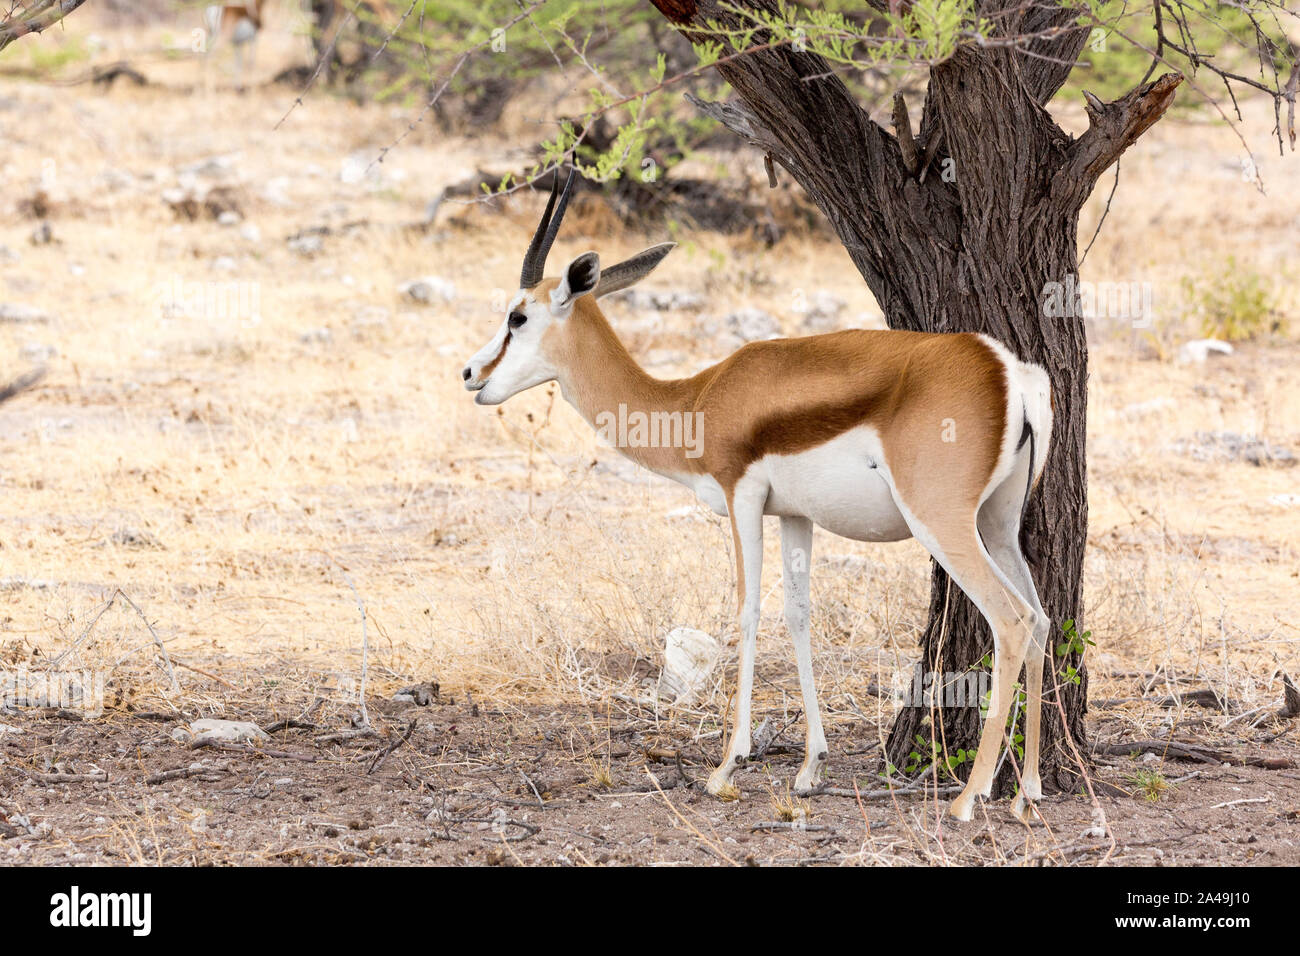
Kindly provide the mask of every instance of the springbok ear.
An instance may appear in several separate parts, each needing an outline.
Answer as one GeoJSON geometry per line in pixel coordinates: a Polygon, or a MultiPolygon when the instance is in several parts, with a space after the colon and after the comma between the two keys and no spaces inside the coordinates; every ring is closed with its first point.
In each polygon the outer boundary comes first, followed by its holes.
{"type": "Polygon", "coordinates": [[[577,298],[590,292],[596,288],[601,276],[599,257],[596,252],[587,252],[574,259],[565,269],[560,283],[551,293],[552,309],[565,309],[577,298]]]}
{"type": "Polygon", "coordinates": [[[619,291],[636,283],[649,274],[677,244],[673,242],[666,242],[650,247],[638,254],[603,271],[600,276],[600,281],[594,293],[597,298],[619,291]]]}

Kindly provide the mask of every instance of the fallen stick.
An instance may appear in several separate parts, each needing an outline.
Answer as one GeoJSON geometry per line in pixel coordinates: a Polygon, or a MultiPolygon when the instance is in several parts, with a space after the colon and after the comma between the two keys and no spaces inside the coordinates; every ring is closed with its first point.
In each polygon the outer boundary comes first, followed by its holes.
{"type": "Polygon", "coordinates": [[[273,722],[262,729],[268,734],[273,734],[280,731],[288,729],[298,729],[311,730],[316,729],[317,725],[309,721],[297,719],[284,719],[273,722]]]}
{"type": "Polygon", "coordinates": [[[100,771],[88,773],[42,773],[24,770],[33,780],[43,784],[54,784],[100,782],[107,782],[108,776],[105,771],[100,771]]]}
{"type": "Polygon", "coordinates": [[[750,828],[751,832],[784,830],[799,831],[827,831],[833,829],[825,825],[803,823],[799,821],[770,821],[753,824],[750,828]]]}
{"type": "Polygon", "coordinates": [[[217,675],[174,658],[170,661],[175,665],[201,675],[217,682],[230,689],[238,689],[235,684],[217,675]]]}
{"type": "Polygon", "coordinates": [[[377,737],[378,733],[371,728],[367,727],[318,736],[314,741],[318,744],[340,743],[363,738],[377,737]]]}
{"type": "Polygon", "coordinates": [[[367,770],[367,775],[373,773],[389,755],[405,743],[411,736],[417,725],[417,719],[413,718],[401,736],[375,756],[367,770]]]}
{"type": "Polygon", "coordinates": [[[305,762],[314,762],[318,759],[316,755],[310,754],[302,754],[276,750],[257,748],[247,745],[224,743],[200,739],[191,744],[191,749],[195,750],[208,748],[224,752],[238,753],[263,756],[274,758],[297,760],[305,762]]]}
{"type": "Polygon", "coordinates": [[[808,796],[826,795],[865,800],[880,799],[923,792],[928,796],[945,796],[958,793],[964,788],[959,784],[942,787],[932,791],[927,788],[929,781],[926,777],[911,783],[878,790],[862,791],[855,789],[838,788],[826,786],[820,787],[812,791],[808,796]]]}
{"type": "Polygon", "coordinates": [[[146,785],[155,785],[172,780],[186,778],[194,776],[218,775],[230,772],[224,768],[208,767],[184,767],[160,772],[149,776],[145,780],[146,785]]]}
{"type": "Polygon", "coordinates": [[[1120,755],[1139,753],[1153,753],[1174,759],[1191,760],[1214,764],[1229,764],[1235,766],[1254,766],[1272,770],[1294,768],[1294,763],[1287,757],[1240,757],[1185,742],[1150,740],[1140,740],[1129,742],[1102,744],[1093,748],[1093,753],[1120,755]]]}

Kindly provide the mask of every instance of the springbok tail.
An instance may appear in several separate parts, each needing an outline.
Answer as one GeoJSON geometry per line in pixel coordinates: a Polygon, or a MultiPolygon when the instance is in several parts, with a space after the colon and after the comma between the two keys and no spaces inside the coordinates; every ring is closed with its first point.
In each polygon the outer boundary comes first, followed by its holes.
{"type": "Polygon", "coordinates": [[[1021,439],[1017,451],[1027,443],[1029,447],[1029,465],[1027,471],[1026,485],[1019,526],[1019,541],[1022,554],[1031,565],[1037,565],[1039,556],[1032,540],[1027,532],[1026,523],[1029,498],[1034,486],[1036,477],[1035,468],[1037,461],[1037,438],[1026,408],[1021,439]]]}

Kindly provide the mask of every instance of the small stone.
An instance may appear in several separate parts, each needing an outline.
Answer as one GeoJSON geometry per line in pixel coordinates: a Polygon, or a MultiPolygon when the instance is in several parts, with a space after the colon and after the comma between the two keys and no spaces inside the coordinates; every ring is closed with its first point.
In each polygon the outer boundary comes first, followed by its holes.
{"type": "Polygon", "coordinates": [[[19,354],[26,360],[33,363],[43,363],[58,355],[58,349],[52,345],[36,342],[29,342],[22,347],[19,354]]]}
{"type": "Polygon", "coordinates": [[[413,703],[419,706],[428,706],[439,697],[440,688],[437,682],[430,681],[402,689],[394,695],[393,700],[409,703],[413,703]]]}
{"type": "Polygon", "coordinates": [[[332,332],[329,328],[323,327],[304,330],[299,336],[299,341],[305,344],[323,344],[331,342],[333,337],[332,332]]]}
{"type": "Polygon", "coordinates": [[[684,704],[693,699],[707,684],[721,656],[721,647],[716,638],[705,632],[685,627],[678,627],[669,632],[665,640],[664,665],[660,675],[658,691],[660,697],[673,700],[676,704],[684,704]]]}
{"type": "Polygon", "coordinates": [[[448,280],[434,276],[429,276],[402,282],[398,287],[399,293],[414,301],[427,304],[435,301],[450,302],[456,298],[456,289],[454,284],[448,280]]]}
{"type": "Polygon", "coordinates": [[[816,290],[808,299],[803,308],[804,316],[802,324],[805,330],[816,332],[828,331],[837,327],[840,317],[846,306],[846,301],[824,290],[816,290]]]}
{"type": "Polygon", "coordinates": [[[1204,364],[1211,355],[1232,355],[1234,350],[1232,345],[1227,342],[1211,338],[1194,340],[1185,343],[1178,349],[1177,360],[1179,364],[1204,364]]]}
{"type": "Polygon", "coordinates": [[[134,549],[146,549],[155,550],[162,549],[161,543],[149,532],[127,527],[115,530],[110,540],[117,546],[134,549]]]}
{"type": "Polygon", "coordinates": [[[188,729],[194,736],[194,744],[209,743],[253,743],[271,739],[262,729],[252,722],[234,721],[215,719],[201,719],[192,722],[188,729]]]}
{"type": "Polygon", "coordinates": [[[317,234],[306,234],[292,238],[287,242],[290,250],[305,257],[313,257],[323,249],[323,238],[317,234]]]}
{"type": "Polygon", "coordinates": [[[723,328],[743,341],[748,342],[769,339],[779,336],[781,331],[779,323],[775,317],[766,311],[755,308],[746,308],[728,314],[722,318],[723,328]]]}

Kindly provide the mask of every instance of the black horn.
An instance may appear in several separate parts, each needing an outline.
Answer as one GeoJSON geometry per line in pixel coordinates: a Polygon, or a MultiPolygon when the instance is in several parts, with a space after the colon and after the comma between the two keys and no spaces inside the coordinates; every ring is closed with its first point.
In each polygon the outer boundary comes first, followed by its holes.
{"type": "Polygon", "coordinates": [[[562,192],[559,191],[559,170],[557,169],[547,206],[525,256],[521,273],[520,288],[531,289],[538,285],[543,278],[546,260],[563,218],[574,182],[576,170],[571,169],[562,192]],[[557,192],[560,197],[556,207],[557,192]]]}

